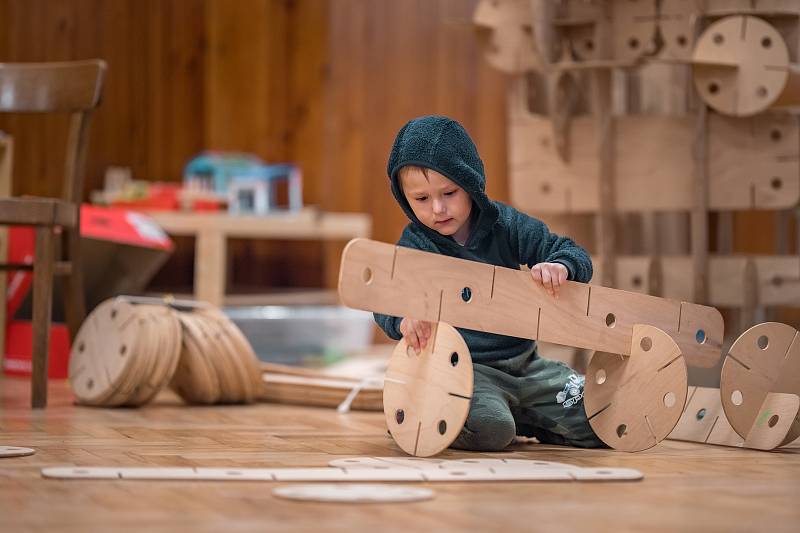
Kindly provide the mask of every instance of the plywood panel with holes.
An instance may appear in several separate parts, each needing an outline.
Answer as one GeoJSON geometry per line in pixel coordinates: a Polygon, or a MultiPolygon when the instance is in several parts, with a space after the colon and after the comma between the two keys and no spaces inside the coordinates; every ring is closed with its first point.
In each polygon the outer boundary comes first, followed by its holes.
{"type": "Polygon", "coordinates": [[[510,327],[504,324],[508,318],[538,314],[535,330],[517,329],[522,337],[572,346],[626,354],[630,348],[631,330],[634,324],[652,320],[676,339],[690,364],[710,367],[718,361],[724,327],[721,315],[714,308],[568,281],[562,286],[559,299],[553,298],[525,272],[395,246],[365,239],[354,239],[345,249],[340,270],[339,293],[343,303],[351,307],[397,316],[436,321],[446,316],[455,327],[477,327],[490,332],[510,332],[510,327]],[[445,308],[452,304],[456,309],[445,308]]]}

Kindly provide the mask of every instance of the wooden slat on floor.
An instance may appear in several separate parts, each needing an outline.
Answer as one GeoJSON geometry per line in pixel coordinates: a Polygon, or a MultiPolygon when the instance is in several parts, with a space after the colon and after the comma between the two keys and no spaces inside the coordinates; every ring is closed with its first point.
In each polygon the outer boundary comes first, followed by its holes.
{"type": "MultiPolygon", "coordinates": [[[[342,416],[331,409],[262,404],[253,406],[189,407],[165,392],[156,403],[140,409],[99,409],[74,406],[66,383],[51,382],[49,409],[34,412],[28,408],[29,386],[26,380],[0,378],[0,444],[36,448],[36,456],[0,460],[0,531],[216,531],[272,530],[541,531],[560,533],[567,531],[796,531],[800,524],[800,451],[797,447],[770,453],[668,441],[651,450],[637,454],[536,445],[517,445],[506,453],[482,455],[566,462],[581,466],[614,466],[640,469],[646,480],[632,483],[521,482],[513,483],[421,483],[437,493],[432,501],[407,504],[373,504],[367,505],[303,503],[275,499],[270,491],[280,483],[234,482],[68,481],[41,479],[40,468],[59,465],[104,466],[318,467],[340,457],[403,455],[387,435],[382,413],[353,412],[342,416]]],[[[444,458],[468,457],[476,454],[448,451],[444,458]]]]}

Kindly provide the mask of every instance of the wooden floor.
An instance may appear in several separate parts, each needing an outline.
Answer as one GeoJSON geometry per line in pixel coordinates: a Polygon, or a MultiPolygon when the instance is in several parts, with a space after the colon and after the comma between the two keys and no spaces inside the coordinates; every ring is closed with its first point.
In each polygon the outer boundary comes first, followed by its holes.
{"type": "MultiPolygon", "coordinates": [[[[73,406],[67,386],[60,382],[51,383],[49,409],[35,412],[28,409],[28,382],[0,377],[0,444],[36,448],[36,456],[0,459],[0,531],[219,531],[270,530],[543,531],[556,533],[592,531],[799,531],[800,523],[800,447],[769,453],[667,441],[647,452],[630,454],[608,450],[586,450],[523,444],[496,456],[560,461],[582,466],[617,466],[641,469],[644,481],[623,483],[531,482],[485,483],[427,483],[437,493],[433,500],[419,503],[370,505],[301,503],[277,499],[270,494],[277,482],[243,482],[62,481],[42,479],[40,468],[58,465],[103,466],[215,466],[226,467],[322,466],[339,457],[402,455],[387,435],[381,413],[336,414],[333,410],[264,404],[241,407],[186,407],[173,396],[163,395],[156,404],[140,409],[98,409],[73,406]]],[[[470,454],[449,452],[444,457],[464,457],[470,454]]]]}

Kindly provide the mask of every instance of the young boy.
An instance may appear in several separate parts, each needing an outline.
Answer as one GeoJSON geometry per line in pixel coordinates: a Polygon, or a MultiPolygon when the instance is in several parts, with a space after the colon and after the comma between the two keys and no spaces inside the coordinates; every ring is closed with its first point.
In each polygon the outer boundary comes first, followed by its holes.
{"type": "MultiPolygon", "coordinates": [[[[553,297],[558,297],[559,287],[566,279],[587,283],[592,277],[592,264],[587,252],[569,239],[550,233],[544,223],[503,204],[489,199],[485,192],[484,167],[474,144],[462,126],[454,120],[439,116],[426,116],[411,120],[397,134],[388,162],[388,170],[393,194],[411,221],[404,230],[398,244],[407,247],[515,269],[527,264],[534,280],[542,284],[553,297]]],[[[589,425],[582,402],[584,379],[564,364],[538,357],[535,341],[459,328],[470,350],[474,365],[474,392],[466,425],[452,447],[480,451],[500,451],[510,444],[516,435],[534,437],[544,443],[591,447],[603,446],[589,425]]],[[[426,346],[431,334],[431,324],[420,320],[375,314],[376,321],[390,338],[398,340],[402,337],[417,351],[426,346]]]]}

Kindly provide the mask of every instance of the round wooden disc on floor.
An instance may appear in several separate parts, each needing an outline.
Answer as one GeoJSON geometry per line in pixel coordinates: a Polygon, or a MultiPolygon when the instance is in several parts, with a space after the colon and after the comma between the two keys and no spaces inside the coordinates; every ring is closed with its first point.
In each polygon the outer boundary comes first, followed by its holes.
{"type": "Polygon", "coordinates": [[[30,448],[23,447],[9,446],[0,446],[0,458],[6,458],[27,456],[35,454],[35,450],[30,448]]]}
{"type": "Polygon", "coordinates": [[[603,352],[596,352],[589,363],[586,378],[584,405],[591,425],[598,437],[613,448],[626,451],[640,451],[654,446],[668,435],[676,425],[682,413],[687,398],[687,369],[680,349],[673,339],[660,329],[647,325],[635,325],[633,329],[631,355],[627,357],[603,352]]]}
{"type": "Polygon", "coordinates": [[[736,432],[744,439],[753,438],[752,430],[762,433],[752,445],[767,449],[791,442],[800,436],[800,421],[796,420],[800,393],[800,336],[795,328],[782,323],[766,322],[752,327],[743,333],[732,345],[723,363],[720,385],[721,400],[726,417],[736,432]]]}
{"type": "Polygon", "coordinates": [[[273,489],[273,494],[281,498],[295,500],[329,502],[362,503],[374,503],[411,502],[432,499],[434,494],[432,490],[423,488],[381,484],[309,484],[307,485],[292,485],[273,489]]]}
{"type": "Polygon", "coordinates": [[[136,318],[135,306],[120,299],[108,299],[96,307],[83,323],[72,345],[69,369],[69,380],[73,391],[80,403],[100,405],[116,394],[131,370],[137,363],[135,355],[141,339],[136,318]]]}
{"type": "Polygon", "coordinates": [[[692,58],[694,80],[697,91],[709,106],[722,113],[735,116],[748,116],[765,110],[776,101],[787,85],[789,66],[789,53],[783,37],[773,26],[759,18],[748,16],[729,16],[716,21],[707,28],[697,41],[692,58]]]}
{"type": "Polygon", "coordinates": [[[205,346],[202,342],[202,333],[198,328],[194,320],[190,319],[190,313],[177,313],[182,329],[182,347],[178,366],[170,383],[171,388],[189,403],[210,404],[217,402],[220,398],[220,380],[206,353],[205,346]]]}
{"type": "Polygon", "coordinates": [[[457,330],[448,324],[441,322],[432,324],[432,334],[425,349],[418,354],[401,339],[392,355],[386,372],[383,397],[384,411],[388,428],[396,443],[408,454],[423,457],[432,456],[447,448],[458,436],[468,416],[473,388],[473,370],[471,357],[467,345],[457,330]]]}

